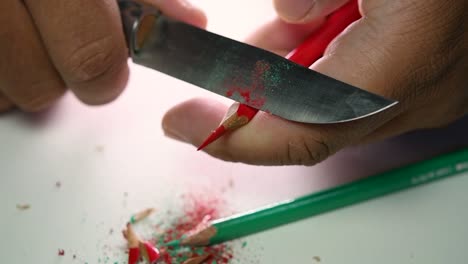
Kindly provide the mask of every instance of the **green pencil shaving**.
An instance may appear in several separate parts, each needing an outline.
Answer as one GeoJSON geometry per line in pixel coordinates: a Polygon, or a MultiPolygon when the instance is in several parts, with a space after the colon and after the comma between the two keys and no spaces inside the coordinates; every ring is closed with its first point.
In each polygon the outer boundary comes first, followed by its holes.
{"type": "Polygon", "coordinates": [[[187,234],[176,240],[169,242],[165,245],[169,247],[192,246],[203,246],[221,243],[253,234],[320,214],[375,198],[446,178],[468,171],[468,148],[438,156],[434,158],[399,168],[350,183],[295,199],[289,200],[251,211],[212,221],[204,228],[192,234],[187,234]]]}
{"type": "Polygon", "coordinates": [[[131,217],[128,223],[135,224],[140,221],[146,218],[154,212],[155,212],[155,209],[153,208],[148,208],[146,209],[141,211],[131,216],[131,217]]]}

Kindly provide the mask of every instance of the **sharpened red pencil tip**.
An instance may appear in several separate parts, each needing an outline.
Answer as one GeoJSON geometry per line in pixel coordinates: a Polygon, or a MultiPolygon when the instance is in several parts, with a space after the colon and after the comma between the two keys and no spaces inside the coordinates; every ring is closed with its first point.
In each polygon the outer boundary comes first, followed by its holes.
{"type": "Polygon", "coordinates": [[[198,148],[197,151],[199,151],[203,149],[210,144],[219,138],[223,135],[224,135],[226,131],[227,131],[223,125],[220,125],[217,129],[212,132],[198,148]]]}
{"type": "Polygon", "coordinates": [[[197,150],[201,150],[225,134],[227,131],[235,129],[242,126],[246,124],[254,117],[258,110],[247,105],[242,104],[238,103],[234,103],[228,111],[227,116],[219,127],[211,133],[208,137],[201,145],[197,150]]]}

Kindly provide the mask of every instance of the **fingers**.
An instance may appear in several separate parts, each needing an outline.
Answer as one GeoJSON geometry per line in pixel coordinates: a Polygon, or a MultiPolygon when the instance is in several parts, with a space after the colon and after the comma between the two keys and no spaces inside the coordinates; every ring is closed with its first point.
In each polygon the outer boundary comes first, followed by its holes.
{"type": "Polygon", "coordinates": [[[276,18],[264,25],[247,38],[246,42],[252,45],[275,53],[279,55],[284,56],[300,44],[303,40],[320,26],[324,19],[322,17],[305,24],[291,24],[286,22],[279,18],[276,18]]]}
{"type": "Polygon", "coordinates": [[[167,136],[174,139],[197,145],[202,142],[204,138],[208,135],[210,129],[212,129],[218,126],[224,115],[227,108],[226,106],[218,102],[212,100],[197,98],[182,103],[174,107],[167,112],[163,118],[162,125],[164,131],[167,136]]]}
{"type": "MultiPolygon", "coordinates": [[[[261,112],[247,125],[210,145],[206,150],[211,155],[226,160],[265,165],[301,164],[308,165],[316,163],[346,146],[381,139],[416,129],[440,126],[466,113],[466,86],[463,80],[464,60],[458,21],[462,21],[461,14],[456,7],[432,0],[432,9],[427,9],[426,2],[410,2],[379,1],[363,1],[361,8],[364,18],[352,25],[331,43],[322,59],[318,60],[311,68],[330,76],[374,93],[398,100],[398,106],[370,117],[352,122],[330,125],[309,125],[290,122],[261,112]],[[459,15],[451,19],[432,20],[439,13],[455,13],[459,15]],[[440,11],[442,7],[452,10],[440,11]]],[[[220,104],[201,99],[194,99],[181,104],[170,110],[165,116],[163,127],[166,133],[177,139],[197,145],[201,143],[211,129],[217,126],[227,108],[220,104]]]]}
{"type": "Polygon", "coordinates": [[[385,43],[384,37],[375,31],[372,25],[366,20],[360,20],[352,25],[329,45],[323,57],[313,64],[310,68],[329,76],[375,93],[381,94],[388,89],[384,89],[389,86],[388,81],[395,77],[394,75],[383,75],[379,73],[384,71],[391,58],[389,56],[383,46],[377,46],[376,43],[383,44],[385,43]]]}
{"type": "MultiPolygon", "coordinates": [[[[392,14],[396,23],[398,19],[398,14],[389,13],[383,2],[376,1],[363,7],[364,14],[366,18],[355,23],[331,43],[323,58],[315,63],[311,68],[327,75],[375,93],[397,99],[404,97],[397,89],[393,89],[397,82],[404,76],[404,67],[394,67],[394,65],[410,65],[411,61],[401,61],[401,57],[414,57],[415,52],[408,49],[401,36],[396,33],[396,28],[391,26],[388,16],[392,14]],[[402,56],[391,56],[396,53],[402,56]]],[[[310,22],[313,30],[307,31],[307,27],[301,28],[302,24],[293,25],[278,19],[266,25],[254,34],[249,40],[253,44],[276,52],[284,55],[297,45],[321,24],[316,21],[310,22]],[[295,31],[290,30],[293,27],[295,31]]],[[[326,10],[323,14],[318,11],[319,17],[329,13],[328,9],[332,11],[347,1],[309,1],[305,2],[314,2],[318,10],[326,10]]],[[[276,5],[292,5],[298,1],[286,1],[276,0],[276,5]]]]}
{"type": "Polygon", "coordinates": [[[201,28],[205,28],[207,23],[207,18],[203,11],[196,7],[186,0],[138,0],[141,2],[155,6],[161,10],[161,12],[168,16],[173,18],[201,28]]]}
{"type": "Polygon", "coordinates": [[[109,102],[118,96],[125,86],[128,76],[127,53],[116,0],[79,0],[73,1],[51,0],[24,0],[30,12],[53,62],[69,88],[83,101],[90,104],[99,104],[109,102]]]}
{"type": "MultiPolygon", "coordinates": [[[[260,111],[255,118],[247,125],[216,141],[205,149],[207,153],[221,159],[260,165],[276,165],[297,164],[310,165],[321,161],[333,152],[336,148],[333,144],[341,141],[338,136],[334,138],[335,142],[328,145],[332,141],[325,137],[334,137],[335,132],[326,133],[327,126],[312,128],[305,125],[287,121],[260,111]]],[[[214,127],[218,125],[225,112],[227,107],[219,103],[206,99],[192,99],[177,106],[168,111],[163,120],[163,128],[166,134],[172,138],[198,146],[214,127]]]]}
{"type": "Polygon", "coordinates": [[[277,12],[280,17],[284,20],[290,23],[306,23],[317,19],[326,16],[341,6],[349,0],[274,0],[274,5],[277,12]]]}
{"type": "Polygon", "coordinates": [[[0,2],[0,23],[3,25],[0,28],[0,49],[2,58],[0,61],[0,89],[3,94],[2,99],[0,99],[0,108],[7,109],[13,103],[25,111],[37,111],[42,110],[50,106],[54,100],[61,96],[64,91],[64,85],[62,81],[50,60],[41,42],[40,37],[33,24],[26,9],[21,1],[11,0],[5,0],[0,2]]]}
{"type": "MultiPolygon", "coordinates": [[[[290,122],[265,113],[260,113],[247,125],[209,146],[206,150],[209,154],[225,160],[238,161],[252,164],[275,165],[295,164],[310,165],[319,162],[343,147],[357,141],[397,115],[399,111],[388,111],[364,120],[335,125],[309,125],[290,122]]],[[[380,68],[374,65],[386,65],[388,58],[386,53],[366,41],[383,44],[385,40],[366,22],[361,22],[352,27],[335,42],[334,47],[327,52],[325,58],[315,64],[312,68],[328,75],[378,94],[393,95],[384,88],[393,87],[396,76],[392,76],[392,69],[380,68]],[[390,75],[383,75],[378,73],[384,70],[390,75]]],[[[199,99],[186,102],[170,110],[166,115],[164,127],[166,131],[171,131],[175,138],[196,145],[200,144],[209,132],[206,127],[212,128],[217,126],[227,107],[199,99]]]]}
{"type": "MultiPolygon", "coordinates": [[[[263,112],[259,112],[250,123],[219,139],[203,150],[209,154],[222,160],[258,165],[313,165],[322,161],[345,146],[354,144],[369,131],[373,130],[381,124],[382,117],[377,116],[344,124],[328,125],[314,125],[291,122],[263,112]]],[[[218,126],[228,107],[218,102],[207,99],[196,98],[182,103],[169,110],[163,118],[163,129],[166,135],[174,139],[191,144],[198,147],[210,132],[210,130],[218,126]]]]}
{"type": "MultiPolygon", "coordinates": [[[[385,139],[391,137],[403,134],[412,130],[419,129],[430,129],[439,127],[443,127],[458,119],[463,117],[466,113],[468,108],[466,103],[466,99],[462,98],[458,102],[458,100],[451,98],[450,94],[445,93],[442,95],[437,97],[437,100],[429,100],[425,98],[426,104],[418,104],[416,108],[401,114],[366,136],[359,142],[365,144],[385,139]],[[456,107],[465,105],[464,109],[456,107]],[[463,104],[461,100],[465,100],[463,104]]],[[[463,84],[463,81],[458,82],[463,84]]]]}
{"type": "MultiPolygon", "coordinates": [[[[84,102],[90,104],[99,104],[109,102],[118,96],[125,86],[128,76],[127,53],[117,6],[115,0],[104,0],[100,1],[88,0],[71,1],[49,0],[40,1],[28,0],[21,1],[5,0],[0,3],[0,57],[0,112],[17,105],[21,110],[33,112],[45,109],[64,93],[66,87],[70,88],[84,102]]],[[[155,1],[145,0],[157,5],[168,15],[200,27],[206,26],[206,18],[203,12],[184,1],[155,1]]]]}
{"type": "Polygon", "coordinates": [[[13,104],[5,97],[0,93],[0,113],[4,112],[12,108],[13,106],[13,104]]]}
{"type": "MultiPolygon", "coordinates": [[[[440,41],[437,36],[447,34],[440,29],[445,23],[429,23],[436,13],[422,13],[418,17],[413,16],[424,9],[425,2],[421,2],[414,5],[406,2],[398,3],[381,0],[383,1],[363,1],[360,7],[364,18],[351,25],[329,45],[323,57],[313,64],[311,68],[324,74],[364,89],[399,101],[399,106],[392,108],[401,112],[409,108],[416,98],[421,104],[426,101],[422,95],[426,93],[434,93],[430,90],[440,79],[435,71],[449,72],[450,63],[458,56],[444,45],[439,45],[440,41]],[[437,63],[427,63],[431,61],[437,61],[437,63]],[[423,33],[416,35],[415,31],[423,33]]],[[[450,39],[450,47],[456,42],[450,39]]],[[[450,9],[444,12],[452,12],[450,9]]]]}
{"type": "MultiPolygon", "coordinates": [[[[33,0],[25,0],[30,12],[53,62],[68,87],[84,102],[90,104],[100,104],[108,102],[116,98],[122,91],[126,84],[128,78],[127,51],[116,1],[112,0],[103,0],[99,1],[91,0],[68,1],[54,0],[37,1],[33,0]]],[[[155,5],[168,15],[200,27],[206,27],[206,17],[200,10],[181,0],[176,1],[166,0],[141,0],[147,3],[155,5]]]]}

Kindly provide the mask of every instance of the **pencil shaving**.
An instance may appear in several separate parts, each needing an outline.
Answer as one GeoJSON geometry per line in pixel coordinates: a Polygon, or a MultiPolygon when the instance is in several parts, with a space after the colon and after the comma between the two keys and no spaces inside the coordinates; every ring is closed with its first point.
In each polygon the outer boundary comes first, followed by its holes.
{"type": "Polygon", "coordinates": [[[134,224],[146,218],[154,212],[155,212],[155,209],[153,208],[148,208],[135,214],[131,217],[130,222],[130,223],[134,224]]]}
{"type": "Polygon", "coordinates": [[[126,227],[122,232],[124,237],[127,241],[129,253],[128,260],[128,264],[135,264],[139,262],[140,256],[144,258],[149,263],[154,263],[159,259],[160,255],[159,250],[149,242],[141,240],[141,238],[137,235],[132,226],[129,222],[126,227]]]}
{"type": "Polygon", "coordinates": [[[210,254],[203,254],[205,255],[195,257],[188,259],[181,264],[200,264],[202,263],[210,257],[210,254]]]}
{"type": "Polygon", "coordinates": [[[223,118],[220,124],[221,125],[223,125],[227,119],[236,114],[237,111],[240,105],[240,103],[238,102],[234,102],[228,109],[223,118]]]}
{"type": "Polygon", "coordinates": [[[17,209],[23,211],[27,210],[31,208],[31,205],[29,204],[17,204],[16,207],[17,209]]]}

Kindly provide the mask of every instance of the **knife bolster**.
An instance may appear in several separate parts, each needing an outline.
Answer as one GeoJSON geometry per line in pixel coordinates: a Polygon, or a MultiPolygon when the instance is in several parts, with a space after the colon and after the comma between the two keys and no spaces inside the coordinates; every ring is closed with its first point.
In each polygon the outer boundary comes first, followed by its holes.
{"type": "Polygon", "coordinates": [[[162,14],[157,8],[145,3],[129,0],[118,0],[118,3],[121,15],[124,32],[131,57],[141,49],[156,24],[158,19],[162,14]]]}

